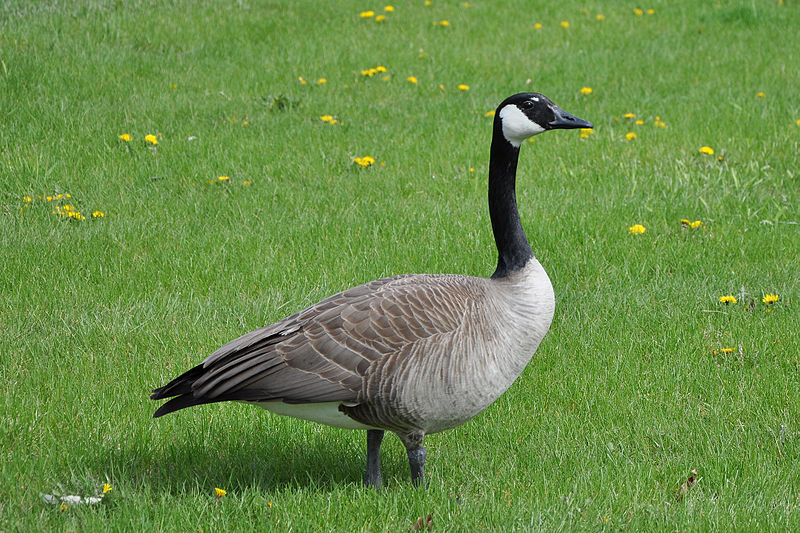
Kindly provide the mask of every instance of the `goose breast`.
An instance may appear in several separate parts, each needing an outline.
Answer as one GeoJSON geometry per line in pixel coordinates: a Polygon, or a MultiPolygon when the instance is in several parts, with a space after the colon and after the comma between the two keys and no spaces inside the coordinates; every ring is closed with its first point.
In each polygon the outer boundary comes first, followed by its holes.
{"type": "Polygon", "coordinates": [[[405,305],[406,310],[414,308],[419,312],[441,314],[440,326],[447,324],[432,335],[417,338],[371,366],[365,378],[365,385],[359,405],[343,409],[355,419],[401,431],[416,429],[428,434],[456,427],[480,413],[506,391],[523,370],[549,328],[554,310],[553,290],[548,277],[539,263],[533,258],[528,266],[511,276],[498,280],[449,275],[413,276],[395,282],[393,289],[399,294],[422,292],[429,303],[424,306],[405,305]]]}

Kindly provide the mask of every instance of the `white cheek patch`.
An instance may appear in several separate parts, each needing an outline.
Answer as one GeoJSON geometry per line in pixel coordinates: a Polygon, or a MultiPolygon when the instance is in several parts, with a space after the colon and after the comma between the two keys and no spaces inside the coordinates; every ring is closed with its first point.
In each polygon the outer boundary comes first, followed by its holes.
{"type": "Polygon", "coordinates": [[[514,104],[509,104],[502,109],[499,114],[501,121],[503,134],[508,141],[515,147],[519,147],[524,140],[532,136],[543,132],[545,129],[531,120],[514,104]]]}

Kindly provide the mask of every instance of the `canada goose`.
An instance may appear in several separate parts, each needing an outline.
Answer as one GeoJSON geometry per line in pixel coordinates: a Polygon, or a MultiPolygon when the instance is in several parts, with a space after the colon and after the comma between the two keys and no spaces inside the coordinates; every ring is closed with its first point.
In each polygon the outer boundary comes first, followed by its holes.
{"type": "Polygon", "coordinates": [[[154,412],[154,418],[190,406],[222,401],[251,402],[272,412],[343,428],[367,430],[367,462],[364,483],[375,488],[382,486],[379,452],[385,429],[396,433],[407,449],[413,484],[423,483],[426,450],[422,445],[424,436],[459,426],[484,410],[509,388],[528,363],[549,328],[554,310],[554,294],[549,278],[533,254],[520,221],[514,190],[520,145],[527,138],[550,129],[593,128],[591,123],[565,112],[540,93],[519,93],[504,100],[495,111],[490,155],[488,197],[490,218],[498,252],[498,266],[490,278],[435,274],[401,275],[368,282],[330,297],[283,320],[244,335],[222,346],[201,363],[152,393],[152,400],[174,397],[154,412]]]}

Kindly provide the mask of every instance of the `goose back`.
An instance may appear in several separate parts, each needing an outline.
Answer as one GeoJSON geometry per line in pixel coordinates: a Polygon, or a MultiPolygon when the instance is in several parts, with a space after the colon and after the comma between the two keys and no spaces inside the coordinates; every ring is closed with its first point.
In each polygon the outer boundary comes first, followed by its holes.
{"type": "Polygon", "coordinates": [[[253,402],[272,411],[354,429],[374,427],[405,433],[417,431],[427,434],[455,427],[482,411],[510,386],[528,362],[548,328],[553,314],[552,287],[540,264],[533,258],[529,266],[512,276],[498,280],[457,275],[405,275],[375,280],[332,296],[275,324],[250,332],[222,346],[198,366],[154,392],[154,397],[181,395],[160,407],[157,416],[192,405],[228,400],[253,402]]]}

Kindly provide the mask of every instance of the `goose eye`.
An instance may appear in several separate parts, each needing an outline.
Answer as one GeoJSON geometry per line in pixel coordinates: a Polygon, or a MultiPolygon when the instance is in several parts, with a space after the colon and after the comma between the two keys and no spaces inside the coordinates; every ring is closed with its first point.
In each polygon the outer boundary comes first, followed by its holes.
{"type": "Polygon", "coordinates": [[[523,109],[529,109],[533,107],[533,102],[529,100],[528,100],[521,102],[520,107],[523,109]]]}

